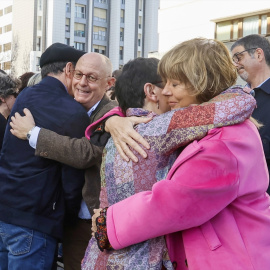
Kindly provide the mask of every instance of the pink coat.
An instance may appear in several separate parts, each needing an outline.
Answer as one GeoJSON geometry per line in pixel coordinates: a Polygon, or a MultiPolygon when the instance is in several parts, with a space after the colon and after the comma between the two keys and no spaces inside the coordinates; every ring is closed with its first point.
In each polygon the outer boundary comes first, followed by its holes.
{"type": "Polygon", "coordinates": [[[152,191],[138,193],[110,207],[107,213],[107,225],[109,240],[116,250],[157,236],[166,235],[167,243],[171,260],[177,262],[177,269],[202,270],[270,270],[270,198],[265,192],[268,186],[268,172],[261,142],[257,128],[247,119],[244,123],[233,126],[211,129],[206,137],[199,141],[195,141],[186,147],[175,162],[166,179],[154,184],[152,191]]]}

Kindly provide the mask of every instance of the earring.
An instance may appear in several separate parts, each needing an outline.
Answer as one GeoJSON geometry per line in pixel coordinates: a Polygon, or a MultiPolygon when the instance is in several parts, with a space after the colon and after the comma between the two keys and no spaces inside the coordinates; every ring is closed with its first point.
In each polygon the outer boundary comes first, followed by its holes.
{"type": "Polygon", "coordinates": [[[159,100],[157,103],[157,109],[159,109],[159,100]]]}

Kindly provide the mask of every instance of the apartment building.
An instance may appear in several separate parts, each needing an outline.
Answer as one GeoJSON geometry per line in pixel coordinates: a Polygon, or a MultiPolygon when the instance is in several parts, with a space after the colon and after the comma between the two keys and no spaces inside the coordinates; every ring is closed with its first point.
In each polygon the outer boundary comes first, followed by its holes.
{"type": "Polygon", "coordinates": [[[6,70],[10,70],[11,68],[11,52],[12,32],[12,0],[7,0],[5,1],[0,1],[0,69],[6,70]]]}
{"type": "Polygon", "coordinates": [[[56,42],[64,43],[84,51],[101,53],[107,56],[111,59],[113,65],[113,69],[118,69],[129,60],[140,56],[147,57],[149,52],[158,50],[158,34],[157,30],[158,22],[158,18],[159,0],[29,0],[25,1],[19,0],[7,0],[10,4],[6,7],[0,7],[0,15],[3,14],[0,18],[0,28],[8,24],[8,18],[10,27],[7,30],[0,32],[0,42],[3,51],[4,44],[8,41],[10,45],[5,52],[9,57],[10,62],[5,58],[0,58],[1,67],[6,71],[14,73],[18,76],[27,71],[31,71],[35,72],[39,70],[39,60],[42,53],[47,47],[56,42]],[[3,35],[8,35],[9,39],[3,37],[3,35]],[[10,16],[9,11],[4,9],[10,7],[10,16]]]}

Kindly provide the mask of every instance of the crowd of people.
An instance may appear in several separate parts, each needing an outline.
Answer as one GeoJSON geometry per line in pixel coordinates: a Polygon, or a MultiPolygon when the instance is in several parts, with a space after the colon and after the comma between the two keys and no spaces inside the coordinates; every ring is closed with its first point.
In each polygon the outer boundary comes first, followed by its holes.
{"type": "Polygon", "coordinates": [[[64,270],[139,269],[192,269],[196,270],[223,269],[268,270],[270,266],[270,199],[269,195],[270,125],[267,115],[270,90],[270,41],[261,35],[249,35],[238,40],[231,46],[231,53],[222,42],[212,39],[196,38],[182,42],[167,52],[161,59],[139,57],[126,63],[121,70],[113,70],[111,60],[102,54],[92,52],[86,53],[64,44],[54,43],[45,50],[40,59],[41,73],[28,72],[17,78],[0,72],[0,112],[2,144],[0,159],[0,269],[56,269],[58,257],[63,255],[64,270]],[[243,86],[235,85],[238,75],[247,83],[243,86]]]}

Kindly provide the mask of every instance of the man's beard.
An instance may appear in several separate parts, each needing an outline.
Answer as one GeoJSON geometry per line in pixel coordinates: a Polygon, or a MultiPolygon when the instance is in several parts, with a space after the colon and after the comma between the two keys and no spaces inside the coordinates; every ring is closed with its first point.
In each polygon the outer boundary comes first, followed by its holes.
{"type": "Polygon", "coordinates": [[[241,78],[242,79],[247,82],[249,74],[245,71],[240,74],[239,75],[241,78]]]}

